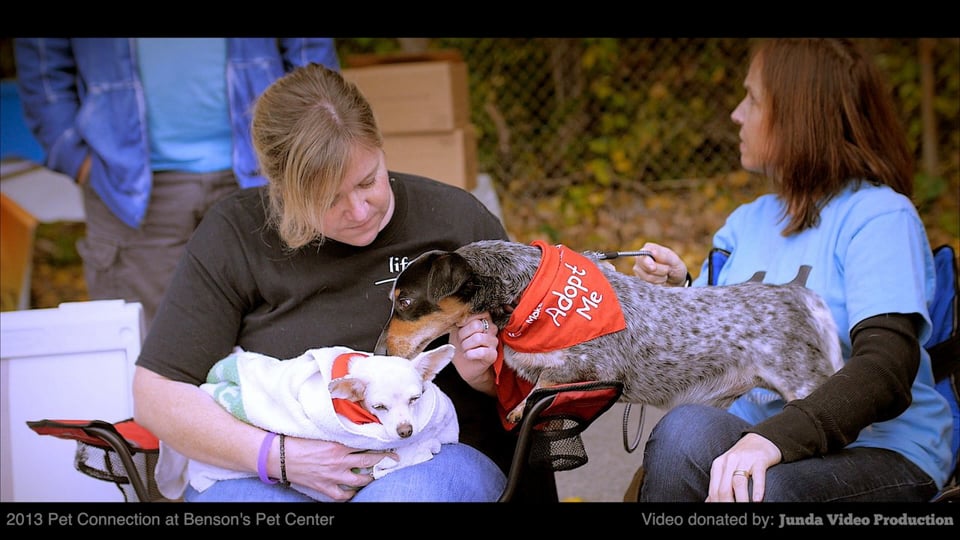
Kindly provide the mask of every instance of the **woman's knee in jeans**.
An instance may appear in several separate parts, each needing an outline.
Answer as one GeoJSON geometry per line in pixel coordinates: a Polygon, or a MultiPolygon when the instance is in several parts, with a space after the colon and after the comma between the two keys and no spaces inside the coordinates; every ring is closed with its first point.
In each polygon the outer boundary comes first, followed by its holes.
{"type": "Polygon", "coordinates": [[[445,444],[439,453],[428,461],[394,471],[368,485],[354,497],[353,502],[373,502],[382,501],[405,502],[491,502],[498,499],[505,485],[505,476],[492,460],[474,448],[463,444],[445,444]]]}
{"type": "Polygon", "coordinates": [[[449,484],[438,491],[446,493],[457,502],[483,502],[494,501],[501,495],[506,483],[506,477],[497,465],[489,458],[479,451],[466,444],[443,445],[443,449],[439,454],[435,455],[434,460],[446,453],[443,458],[436,462],[442,468],[433,476],[449,484]]]}
{"type": "Polygon", "coordinates": [[[680,405],[667,412],[650,434],[645,450],[643,461],[645,476],[640,493],[640,501],[702,501],[709,479],[709,473],[712,462],[741,432],[743,421],[721,409],[698,405],[680,405]]]}
{"type": "Polygon", "coordinates": [[[183,497],[185,502],[191,503],[218,502],[308,502],[313,501],[310,497],[292,488],[276,484],[269,485],[262,482],[257,478],[238,478],[240,479],[224,480],[216,482],[201,493],[188,484],[183,497]]]}
{"type": "Polygon", "coordinates": [[[701,454],[703,450],[704,435],[716,426],[718,409],[699,405],[680,405],[668,411],[652,430],[647,442],[644,459],[644,463],[656,464],[649,462],[658,460],[660,456],[668,457],[672,462],[676,462],[680,456],[696,456],[701,454]]]}

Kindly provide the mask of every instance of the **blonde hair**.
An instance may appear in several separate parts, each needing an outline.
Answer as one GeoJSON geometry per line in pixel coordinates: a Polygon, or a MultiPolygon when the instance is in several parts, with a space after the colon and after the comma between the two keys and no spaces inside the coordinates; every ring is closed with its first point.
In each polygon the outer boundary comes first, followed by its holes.
{"type": "Polygon", "coordinates": [[[323,218],[332,206],[351,158],[358,149],[374,150],[382,148],[382,137],[369,104],[357,87],[343,78],[340,73],[318,64],[310,64],[296,69],[277,80],[263,92],[254,105],[252,124],[252,138],[262,171],[268,180],[267,224],[276,228],[280,237],[289,249],[297,249],[315,241],[322,243],[324,239],[323,218]]]}

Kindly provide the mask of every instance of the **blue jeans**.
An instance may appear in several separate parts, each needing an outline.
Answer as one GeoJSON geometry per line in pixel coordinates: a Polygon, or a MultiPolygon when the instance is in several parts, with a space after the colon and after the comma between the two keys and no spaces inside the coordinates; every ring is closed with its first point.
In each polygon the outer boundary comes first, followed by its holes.
{"type": "MultiPolygon", "coordinates": [[[[506,476],[493,461],[477,450],[465,444],[443,444],[441,451],[428,461],[396,470],[372,482],[357,492],[350,502],[493,502],[498,499],[506,483],[506,476]]],[[[186,502],[316,502],[316,500],[290,487],[265,484],[256,477],[219,481],[201,493],[188,485],[184,497],[186,502]]]]}
{"type": "MultiPolygon", "coordinates": [[[[879,501],[918,502],[929,501],[937,492],[937,487],[931,478],[901,454],[881,448],[854,447],[808,459],[778,464],[767,470],[764,502],[800,502],[879,501]]],[[[714,459],[729,449],[740,437],[749,424],[740,418],[722,409],[697,405],[683,405],[670,410],[653,429],[648,440],[643,458],[644,478],[639,497],[639,502],[703,502],[708,494],[710,467],[714,459]]]]}

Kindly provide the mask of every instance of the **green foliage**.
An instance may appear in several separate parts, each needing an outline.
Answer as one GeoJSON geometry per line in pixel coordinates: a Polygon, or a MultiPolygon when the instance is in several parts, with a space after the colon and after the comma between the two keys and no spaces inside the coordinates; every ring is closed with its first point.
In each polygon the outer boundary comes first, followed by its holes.
{"type": "Polygon", "coordinates": [[[76,242],[85,234],[85,228],[83,223],[67,222],[54,222],[50,223],[39,223],[35,232],[34,256],[42,260],[47,264],[54,267],[62,267],[80,264],[80,258],[75,246],[76,242]]]}
{"type": "Polygon", "coordinates": [[[948,184],[944,177],[934,176],[924,173],[920,173],[916,175],[914,182],[914,201],[921,213],[935,201],[945,194],[947,190],[948,184]]]}
{"type": "Polygon", "coordinates": [[[936,221],[935,226],[946,232],[946,234],[955,239],[960,238],[960,212],[947,210],[936,215],[935,219],[936,221]]]}
{"type": "Polygon", "coordinates": [[[350,67],[348,60],[350,55],[355,54],[387,54],[396,52],[400,50],[400,45],[396,38],[341,38],[336,41],[337,50],[340,60],[344,67],[350,67]]]}

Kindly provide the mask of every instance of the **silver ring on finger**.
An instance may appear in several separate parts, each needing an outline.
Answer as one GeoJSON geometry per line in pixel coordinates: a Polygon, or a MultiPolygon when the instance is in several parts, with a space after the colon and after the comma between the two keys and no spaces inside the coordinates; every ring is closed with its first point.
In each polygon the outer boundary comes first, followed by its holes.
{"type": "Polygon", "coordinates": [[[480,319],[483,329],[483,333],[486,333],[489,329],[489,324],[487,320],[485,319],[480,319]]]}

